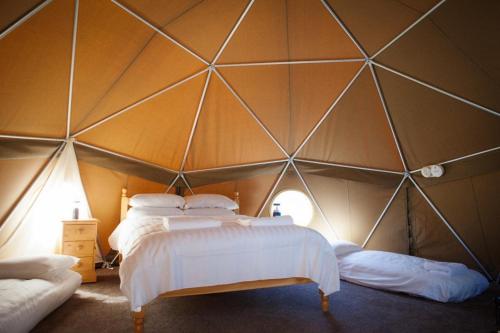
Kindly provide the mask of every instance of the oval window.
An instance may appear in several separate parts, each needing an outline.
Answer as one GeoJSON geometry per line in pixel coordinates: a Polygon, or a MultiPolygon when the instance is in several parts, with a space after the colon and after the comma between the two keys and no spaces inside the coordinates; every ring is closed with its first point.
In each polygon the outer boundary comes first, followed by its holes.
{"type": "Polygon", "coordinates": [[[272,201],[270,215],[273,216],[273,213],[277,208],[282,215],[288,215],[292,216],[294,223],[301,226],[305,226],[309,225],[312,219],[313,215],[313,206],[309,197],[300,191],[294,190],[286,190],[279,193],[274,197],[272,201]]]}

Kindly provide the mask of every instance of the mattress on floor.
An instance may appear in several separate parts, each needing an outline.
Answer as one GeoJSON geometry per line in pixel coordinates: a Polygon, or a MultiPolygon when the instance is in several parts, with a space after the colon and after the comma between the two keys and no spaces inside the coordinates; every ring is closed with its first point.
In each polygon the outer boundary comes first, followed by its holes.
{"type": "Polygon", "coordinates": [[[73,271],[68,270],[52,280],[32,279],[25,280],[19,279],[0,279],[0,332],[7,332],[11,333],[24,332],[28,332],[37,325],[37,323],[71,297],[81,283],[81,275],[73,271]]]}
{"type": "Polygon", "coordinates": [[[466,268],[458,274],[447,274],[426,269],[430,261],[434,265],[449,264],[412,256],[389,252],[363,250],[338,257],[340,275],[341,279],[364,286],[392,291],[408,293],[441,302],[460,302],[480,294],[488,288],[489,284],[486,278],[481,274],[473,270],[466,268]]]}

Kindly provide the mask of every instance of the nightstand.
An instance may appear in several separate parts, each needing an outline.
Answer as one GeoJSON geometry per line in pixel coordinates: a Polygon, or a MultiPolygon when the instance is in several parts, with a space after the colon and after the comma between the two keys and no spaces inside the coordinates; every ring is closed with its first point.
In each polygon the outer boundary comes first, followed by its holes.
{"type": "Polygon", "coordinates": [[[96,282],[96,275],[94,257],[95,259],[95,251],[98,219],[89,219],[85,220],[66,220],[62,221],[63,225],[63,229],[60,253],[77,257],[81,260],[72,269],[82,275],[82,279],[84,283],[89,282],[96,282]]]}

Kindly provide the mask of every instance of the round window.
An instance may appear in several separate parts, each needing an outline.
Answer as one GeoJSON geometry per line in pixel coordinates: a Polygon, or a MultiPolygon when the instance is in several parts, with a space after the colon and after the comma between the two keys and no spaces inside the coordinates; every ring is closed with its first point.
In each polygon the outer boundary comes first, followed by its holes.
{"type": "Polygon", "coordinates": [[[282,215],[288,215],[292,216],[294,223],[301,226],[305,226],[309,225],[312,219],[313,215],[313,206],[310,199],[303,192],[295,190],[286,190],[279,193],[273,198],[270,213],[272,217],[277,209],[282,215]]]}

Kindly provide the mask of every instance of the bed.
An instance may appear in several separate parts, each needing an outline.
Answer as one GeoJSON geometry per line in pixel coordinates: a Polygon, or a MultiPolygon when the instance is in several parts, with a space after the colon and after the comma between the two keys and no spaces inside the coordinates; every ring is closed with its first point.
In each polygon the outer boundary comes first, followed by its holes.
{"type": "Polygon", "coordinates": [[[397,292],[401,292],[441,302],[460,302],[480,294],[488,288],[489,284],[486,278],[478,272],[467,268],[464,264],[435,261],[413,256],[383,251],[364,250],[355,244],[348,242],[340,241],[332,244],[337,256],[341,279],[364,286],[397,292]]]}
{"type": "Polygon", "coordinates": [[[125,218],[129,200],[124,189],[122,193],[122,221],[109,239],[111,247],[119,251],[121,256],[120,271],[120,288],[129,301],[136,332],[143,332],[144,306],[158,297],[175,297],[294,285],[314,282],[318,284],[322,310],[327,313],[329,304],[327,296],[339,290],[340,284],[338,269],[335,254],[327,240],[317,232],[310,229],[297,226],[244,227],[235,222],[242,215],[213,216],[222,223],[218,228],[186,230],[170,232],[165,230],[162,216],[150,216],[137,218],[125,218]]]}

